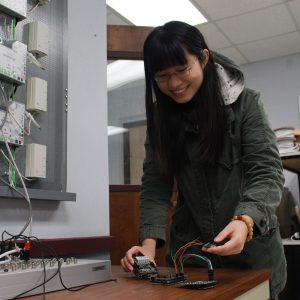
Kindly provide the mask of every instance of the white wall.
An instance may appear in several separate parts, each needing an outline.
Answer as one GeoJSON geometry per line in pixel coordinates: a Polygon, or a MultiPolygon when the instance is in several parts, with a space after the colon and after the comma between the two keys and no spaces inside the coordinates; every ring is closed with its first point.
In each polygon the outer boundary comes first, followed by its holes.
{"type": "MultiPolygon", "coordinates": [[[[77,202],[32,201],[33,211],[33,230],[32,234],[40,238],[53,238],[109,235],[109,198],[108,185],[107,120],[106,66],[106,8],[104,0],[69,0],[68,5],[69,40],[68,71],[68,95],[69,101],[68,124],[67,191],[77,193],[77,202]]],[[[6,230],[14,234],[18,234],[24,225],[28,214],[25,200],[6,199],[0,199],[0,230],[6,230]]]]}
{"type": "Polygon", "coordinates": [[[248,86],[261,92],[261,99],[263,103],[271,124],[273,128],[288,125],[300,128],[300,113],[299,108],[300,86],[300,53],[296,54],[272,59],[255,63],[243,65],[242,68],[245,74],[247,83],[248,86]]]}

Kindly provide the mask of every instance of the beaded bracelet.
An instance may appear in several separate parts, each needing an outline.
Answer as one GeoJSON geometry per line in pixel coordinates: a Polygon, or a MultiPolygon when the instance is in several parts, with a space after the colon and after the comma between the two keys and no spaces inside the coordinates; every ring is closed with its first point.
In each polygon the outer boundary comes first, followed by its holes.
{"type": "Polygon", "coordinates": [[[248,229],[248,233],[246,241],[249,242],[251,239],[252,241],[253,235],[253,222],[250,217],[243,215],[237,215],[232,218],[232,221],[237,220],[241,221],[245,223],[248,229]]]}

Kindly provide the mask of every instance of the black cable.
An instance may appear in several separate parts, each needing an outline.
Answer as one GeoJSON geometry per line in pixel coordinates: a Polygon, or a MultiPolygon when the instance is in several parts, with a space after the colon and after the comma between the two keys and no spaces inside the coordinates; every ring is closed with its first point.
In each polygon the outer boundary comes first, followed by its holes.
{"type": "MultiPolygon", "coordinates": [[[[42,259],[43,267],[44,281],[40,284],[32,288],[17,295],[13,298],[9,299],[10,300],[18,299],[20,297],[42,286],[43,286],[43,290],[44,288],[46,283],[53,279],[58,273],[59,270],[56,270],[56,271],[52,276],[47,279],[46,278],[46,269],[44,260],[44,256],[43,247],[48,248],[51,250],[54,250],[49,247],[40,242],[40,241],[37,237],[33,236],[28,237],[21,235],[17,235],[19,236],[12,236],[12,238],[17,239],[24,239],[28,240],[39,247],[42,252],[42,259]]],[[[45,292],[43,292],[43,297],[45,294],[45,292]]],[[[55,258],[58,260],[58,259],[56,256],[55,258]]]]}
{"type": "MultiPolygon", "coordinates": [[[[57,255],[56,251],[51,247],[47,245],[42,243],[37,237],[33,236],[28,237],[24,235],[13,235],[7,232],[8,231],[3,231],[2,236],[2,240],[4,240],[4,234],[6,234],[10,236],[10,238],[6,239],[5,242],[11,241],[16,242],[16,241],[21,239],[22,240],[28,241],[38,246],[41,252],[43,267],[43,269],[44,279],[42,283],[36,286],[17,295],[13,298],[9,299],[10,300],[18,299],[20,297],[42,286],[43,286],[43,296],[46,293],[45,288],[46,283],[53,279],[57,274],[64,289],[73,292],[79,291],[90,286],[92,284],[87,284],[79,287],[75,287],[71,288],[66,286],[63,280],[61,272],[61,267],[62,265],[60,260],[57,255]],[[52,256],[51,257],[57,261],[58,266],[56,271],[52,276],[47,279],[46,278],[47,272],[44,259],[44,251],[42,251],[46,249],[50,252],[52,256]]],[[[104,282],[116,281],[116,279],[111,279],[104,282]]]]}
{"type": "MultiPolygon", "coordinates": [[[[38,238],[33,236],[29,237],[27,237],[23,235],[16,235],[16,236],[9,234],[6,230],[5,233],[11,236],[11,238],[6,240],[6,241],[10,240],[14,240],[14,241],[18,239],[28,240],[32,242],[37,244],[42,251],[43,247],[49,250],[53,256],[53,258],[57,260],[58,267],[56,271],[51,277],[46,280],[46,270],[44,260],[44,255],[42,260],[43,262],[44,282],[34,287],[15,296],[15,297],[9,300],[17,299],[22,296],[32,291],[37,288],[38,288],[42,286],[45,288],[45,284],[51,280],[58,274],[60,279],[61,285],[62,283],[63,288],[69,291],[78,291],[83,289],[91,285],[91,284],[86,285],[76,288],[68,288],[64,283],[62,278],[61,269],[61,263],[54,249],[51,247],[42,243],[38,238]]],[[[2,237],[3,239],[3,236],[4,232],[3,232],[2,237]]]]}

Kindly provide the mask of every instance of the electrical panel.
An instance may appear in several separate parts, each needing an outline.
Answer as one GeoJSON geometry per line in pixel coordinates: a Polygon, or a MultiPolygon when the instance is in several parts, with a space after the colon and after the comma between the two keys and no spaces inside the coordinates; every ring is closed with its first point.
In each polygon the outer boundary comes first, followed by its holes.
{"type": "Polygon", "coordinates": [[[38,0],[39,4],[40,6],[41,4],[41,6],[49,3],[51,1],[49,0],[38,0]]]}
{"type": "Polygon", "coordinates": [[[37,178],[46,178],[46,147],[47,146],[33,143],[31,144],[27,144],[26,147],[26,156],[25,171],[25,175],[26,177],[37,178]]]}
{"type": "Polygon", "coordinates": [[[43,56],[48,55],[49,47],[49,30],[47,25],[41,22],[37,21],[29,23],[29,32],[28,47],[28,51],[33,54],[39,57],[43,56]]]}
{"type": "Polygon", "coordinates": [[[39,112],[42,111],[46,112],[47,110],[47,81],[40,78],[34,77],[32,77],[27,79],[27,110],[30,111],[35,111],[39,112]]]}
{"type": "Polygon", "coordinates": [[[0,0],[0,11],[2,11],[11,16],[16,17],[20,19],[22,19],[26,18],[27,14],[27,0],[0,0]]]}
{"type": "Polygon", "coordinates": [[[17,146],[24,145],[24,124],[25,104],[14,101],[10,101],[9,104],[8,111],[5,109],[0,109],[0,124],[2,124],[3,120],[6,118],[5,122],[0,133],[0,142],[4,142],[5,140],[10,144],[17,146]]]}
{"type": "Polygon", "coordinates": [[[8,81],[14,83],[21,84],[25,83],[26,77],[26,68],[27,46],[19,41],[14,41],[4,44],[0,44],[0,78],[8,81]]]}

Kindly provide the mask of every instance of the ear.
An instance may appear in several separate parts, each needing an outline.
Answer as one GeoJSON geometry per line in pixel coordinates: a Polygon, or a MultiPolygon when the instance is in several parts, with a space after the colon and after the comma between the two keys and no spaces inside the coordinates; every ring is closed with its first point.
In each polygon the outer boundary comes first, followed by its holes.
{"type": "Polygon", "coordinates": [[[203,52],[203,59],[204,57],[203,62],[203,66],[205,67],[209,59],[209,56],[210,54],[208,49],[203,49],[202,54],[203,52]]]}

